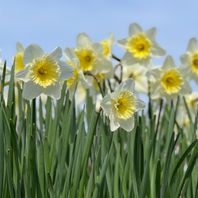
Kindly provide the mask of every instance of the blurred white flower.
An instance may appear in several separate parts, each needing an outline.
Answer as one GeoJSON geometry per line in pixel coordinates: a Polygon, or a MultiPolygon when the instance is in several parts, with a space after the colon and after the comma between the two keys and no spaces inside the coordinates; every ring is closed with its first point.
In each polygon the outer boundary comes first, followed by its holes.
{"type": "Polygon", "coordinates": [[[149,92],[148,91],[148,83],[147,72],[148,70],[143,66],[139,64],[135,64],[135,65],[128,67],[123,67],[123,80],[126,80],[130,78],[131,79],[135,82],[135,91],[145,93],[149,92]]]}
{"type": "Polygon", "coordinates": [[[189,73],[191,78],[197,82],[198,84],[198,50],[197,39],[195,38],[191,38],[189,41],[187,48],[187,49],[186,53],[181,56],[181,61],[183,64],[188,70],[187,70],[189,73]]]}
{"type": "Polygon", "coordinates": [[[108,73],[112,72],[113,67],[112,66],[112,62],[105,57],[104,57],[102,49],[102,46],[98,43],[93,43],[91,39],[84,33],[82,33],[77,36],[77,47],[73,50],[75,50],[75,53],[78,58],[80,63],[80,67],[84,72],[89,71],[93,73],[93,74],[97,74],[98,72],[103,73],[108,73]]]}

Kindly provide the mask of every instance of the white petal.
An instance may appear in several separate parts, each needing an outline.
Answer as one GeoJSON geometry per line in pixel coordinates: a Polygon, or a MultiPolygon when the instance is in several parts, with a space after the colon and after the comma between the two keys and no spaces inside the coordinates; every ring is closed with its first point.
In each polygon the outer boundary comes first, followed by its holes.
{"type": "Polygon", "coordinates": [[[19,42],[17,42],[16,47],[16,51],[19,52],[23,52],[24,50],[24,49],[23,45],[19,42]]]}
{"type": "Polygon", "coordinates": [[[40,57],[44,54],[43,50],[37,45],[31,44],[33,45],[30,45],[25,49],[24,54],[24,58],[23,60],[25,65],[32,62],[33,60],[34,59],[40,57]]]}
{"type": "Polygon", "coordinates": [[[28,81],[28,82],[24,84],[23,93],[23,97],[28,100],[34,99],[35,98],[41,94],[42,92],[42,88],[38,85],[32,82],[33,81],[28,81]]]}
{"type": "Polygon", "coordinates": [[[130,132],[134,127],[134,118],[132,115],[132,117],[126,120],[122,119],[119,119],[119,123],[121,128],[122,128],[128,132],[130,132]]]}
{"type": "Polygon", "coordinates": [[[90,38],[87,34],[83,33],[80,33],[77,37],[77,46],[80,47],[84,47],[84,48],[92,46],[92,42],[90,38]]]}
{"type": "Polygon", "coordinates": [[[156,28],[150,28],[150,29],[146,31],[146,35],[153,41],[155,40],[156,33],[156,31],[157,33],[156,28]]]}
{"type": "Polygon", "coordinates": [[[112,107],[111,98],[110,94],[107,94],[103,99],[101,102],[101,106],[104,111],[104,112],[106,115],[110,115],[112,111],[112,107]]]}
{"type": "Polygon", "coordinates": [[[101,53],[102,55],[102,47],[100,43],[94,43],[93,46],[94,50],[97,52],[101,53]]]}
{"type": "Polygon", "coordinates": [[[127,39],[122,39],[117,41],[120,46],[125,48],[125,47],[127,43],[127,39]]]}
{"type": "Polygon", "coordinates": [[[191,86],[189,85],[187,81],[185,81],[180,92],[181,95],[190,94],[192,91],[191,86]]]}
{"type": "Polygon", "coordinates": [[[144,109],[145,108],[145,104],[142,100],[138,99],[136,101],[136,110],[139,111],[144,109]]]}
{"type": "Polygon", "coordinates": [[[142,32],[142,28],[136,23],[133,23],[129,25],[129,34],[130,36],[134,34],[138,34],[138,33],[142,32]]]}
{"type": "Polygon", "coordinates": [[[135,86],[134,81],[131,79],[127,79],[127,80],[122,82],[119,86],[117,90],[122,91],[123,90],[127,90],[131,92],[134,92],[135,86]]]}
{"type": "Polygon", "coordinates": [[[66,55],[67,60],[78,60],[78,59],[73,49],[67,48],[63,51],[65,52],[65,57],[66,55]]]}
{"type": "Polygon", "coordinates": [[[148,81],[145,75],[143,78],[143,75],[141,78],[140,76],[138,80],[135,80],[135,91],[144,93],[148,93],[148,81]]]}
{"type": "Polygon", "coordinates": [[[163,69],[167,69],[173,67],[175,67],[176,66],[172,57],[171,56],[167,56],[164,62],[162,67],[163,69]]]}
{"type": "Polygon", "coordinates": [[[162,48],[155,42],[153,43],[152,54],[154,56],[164,56],[166,53],[166,51],[162,48]]]}
{"type": "Polygon", "coordinates": [[[107,73],[112,72],[113,68],[112,63],[111,61],[103,57],[98,56],[99,60],[98,58],[98,61],[95,62],[94,67],[95,72],[100,73],[107,73]]]}
{"type": "Polygon", "coordinates": [[[114,116],[112,113],[109,117],[110,121],[110,128],[112,132],[119,128],[120,126],[120,125],[118,121],[114,116]]]}
{"type": "Polygon", "coordinates": [[[197,39],[195,38],[191,38],[188,44],[187,50],[191,52],[195,51],[195,49],[196,51],[198,47],[197,44],[197,39]]]}
{"type": "Polygon", "coordinates": [[[127,51],[121,61],[122,65],[125,66],[130,66],[135,64],[136,63],[136,59],[129,53],[127,51]]]}
{"type": "Polygon", "coordinates": [[[62,61],[59,61],[59,65],[61,70],[60,79],[59,77],[60,81],[62,81],[67,80],[67,79],[73,75],[72,71],[73,73],[73,68],[62,61]]]}
{"type": "Polygon", "coordinates": [[[181,62],[185,65],[188,66],[190,61],[189,59],[189,57],[190,59],[189,54],[183,54],[180,58],[181,62]]]}
{"type": "Polygon", "coordinates": [[[49,55],[51,58],[57,61],[59,61],[62,56],[62,49],[59,47],[58,47],[54,49],[49,55]]]}
{"type": "Polygon", "coordinates": [[[60,83],[56,83],[55,85],[50,86],[46,88],[43,88],[43,93],[44,93],[49,96],[53,97],[51,98],[59,99],[61,97],[61,93],[62,85],[60,83]]]}
{"type": "Polygon", "coordinates": [[[29,80],[29,67],[28,66],[26,67],[22,70],[16,73],[16,79],[23,80],[21,81],[28,82],[29,80]]]}

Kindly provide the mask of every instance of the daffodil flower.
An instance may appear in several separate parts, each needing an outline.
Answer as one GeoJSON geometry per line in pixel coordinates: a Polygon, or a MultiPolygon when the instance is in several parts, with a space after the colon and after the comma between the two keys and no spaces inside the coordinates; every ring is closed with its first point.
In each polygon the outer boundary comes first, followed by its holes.
{"type": "Polygon", "coordinates": [[[186,53],[181,56],[181,61],[186,68],[187,68],[191,78],[197,82],[198,84],[198,50],[197,39],[195,38],[191,38],[188,44],[187,50],[186,53]]]}
{"type": "Polygon", "coordinates": [[[134,116],[135,112],[142,110],[143,110],[145,106],[144,102],[137,98],[134,91],[134,82],[130,79],[128,79],[120,84],[115,91],[106,95],[103,99],[101,103],[101,106],[105,114],[109,117],[110,121],[110,127],[111,131],[114,131],[120,127],[124,129],[129,132],[130,131],[134,128],[134,116]]]}
{"type": "Polygon", "coordinates": [[[148,91],[148,83],[147,72],[148,70],[143,66],[137,63],[137,64],[134,65],[129,67],[123,67],[123,80],[132,79],[134,81],[135,85],[135,91],[143,93],[147,93],[148,91]]]}
{"type": "Polygon", "coordinates": [[[183,95],[187,94],[191,92],[191,88],[187,81],[187,77],[185,76],[186,72],[186,68],[176,67],[176,66],[171,56],[167,56],[162,67],[161,68],[153,69],[150,74],[154,77],[155,81],[151,83],[151,90],[152,98],[155,99],[162,97],[171,98],[177,97],[179,95],[183,95]]]}
{"type": "Polygon", "coordinates": [[[165,50],[161,48],[155,40],[156,30],[156,28],[152,28],[144,32],[141,27],[138,24],[134,23],[129,26],[129,37],[125,39],[120,40],[118,41],[119,45],[127,51],[122,59],[122,63],[125,67],[126,64],[127,66],[132,65],[136,63],[140,63],[146,65],[148,65],[149,62],[152,57],[156,57],[165,55],[165,50]]]}
{"type": "Polygon", "coordinates": [[[102,40],[101,42],[103,55],[109,59],[111,59],[112,55],[112,48],[115,41],[113,33],[111,33],[109,37],[109,38],[102,40]]]}
{"type": "Polygon", "coordinates": [[[24,69],[25,67],[25,65],[23,61],[24,52],[24,48],[22,44],[18,42],[16,45],[16,49],[15,60],[15,72],[18,72],[24,69]]]}
{"type": "Polygon", "coordinates": [[[68,79],[72,74],[72,68],[66,65],[64,62],[60,61],[60,59],[62,56],[62,52],[61,48],[57,48],[52,52],[46,55],[43,50],[37,45],[29,45],[25,50],[23,60],[26,68],[22,70],[16,74],[17,79],[24,81],[23,96],[24,98],[29,100],[37,97],[42,93],[56,99],[59,99],[61,95],[62,81],[68,79]]]}
{"type": "Polygon", "coordinates": [[[69,90],[70,95],[70,99],[72,99],[75,92],[78,88],[78,87],[80,83],[83,87],[88,88],[90,86],[87,81],[81,68],[80,67],[80,63],[78,59],[75,54],[74,50],[69,48],[66,48],[64,52],[65,52],[66,62],[69,66],[70,64],[73,69],[72,74],[66,81],[68,90],[69,90]]]}
{"type": "Polygon", "coordinates": [[[91,39],[84,33],[82,33],[77,36],[77,47],[73,50],[75,50],[75,53],[78,58],[80,63],[80,67],[84,72],[88,71],[93,73],[94,74],[99,73],[97,72],[103,73],[107,73],[111,72],[113,68],[112,66],[112,62],[105,57],[104,57],[102,49],[102,46],[98,43],[93,43],[91,39]]]}

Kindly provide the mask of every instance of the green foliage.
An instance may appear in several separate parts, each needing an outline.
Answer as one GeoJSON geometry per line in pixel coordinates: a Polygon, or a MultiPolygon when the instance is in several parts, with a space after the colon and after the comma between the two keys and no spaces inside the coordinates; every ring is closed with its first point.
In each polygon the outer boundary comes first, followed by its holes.
{"type": "Polygon", "coordinates": [[[95,112],[92,99],[88,97],[86,105],[80,113],[76,114],[75,100],[70,101],[64,85],[61,98],[57,101],[47,98],[46,104],[38,98],[30,102],[23,99],[22,95],[21,84],[15,85],[13,68],[8,90],[8,95],[7,100],[4,94],[5,76],[6,64],[1,79],[0,124],[0,197],[4,198],[25,197],[50,197],[55,198],[74,197],[94,197],[127,198],[132,197],[143,198],[147,197],[155,198],[198,197],[198,166],[197,162],[198,154],[198,142],[195,135],[197,123],[197,118],[193,121],[188,110],[189,117],[191,121],[191,126],[189,131],[191,142],[187,140],[184,128],[181,128],[175,119],[179,102],[175,105],[166,104],[161,100],[158,113],[154,113],[154,108],[151,100],[149,107],[149,114],[135,115],[135,128],[129,134],[120,128],[114,133],[110,132],[108,120],[103,117],[101,112],[95,112]]]}

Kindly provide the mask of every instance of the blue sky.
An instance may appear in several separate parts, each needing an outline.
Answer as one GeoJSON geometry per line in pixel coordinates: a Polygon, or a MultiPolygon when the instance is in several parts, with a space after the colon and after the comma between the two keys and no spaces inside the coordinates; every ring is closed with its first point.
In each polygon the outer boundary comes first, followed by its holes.
{"type": "Polygon", "coordinates": [[[145,29],[155,26],[158,30],[157,39],[160,44],[167,50],[168,54],[172,54],[178,63],[179,61],[179,56],[185,51],[188,40],[193,36],[198,37],[198,17],[197,13],[198,1],[194,0],[185,1],[177,0],[141,0],[96,0],[69,0],[71,1],[56,0],[52,1],[42,0],[27,1],[23,0],[0,0],[0,48],[2,51],[2,57],[10,62],[15,51],[15,45],[18,40],[26,46],[31,43],[39,43],[45,50],[50,51],[56,46],[67,47],[75,47],[76,35],[81,32],[86,32],[95,40],[99,40],[107,37],[110,32],[114,32],[116,39],[126,37],[128,33],[128,25],[133,22],[137,22],[145,29]]]}

